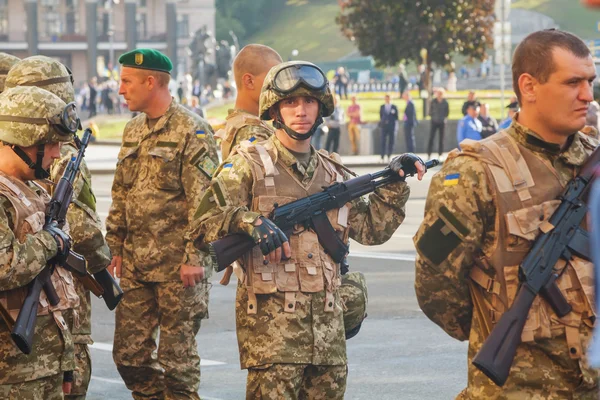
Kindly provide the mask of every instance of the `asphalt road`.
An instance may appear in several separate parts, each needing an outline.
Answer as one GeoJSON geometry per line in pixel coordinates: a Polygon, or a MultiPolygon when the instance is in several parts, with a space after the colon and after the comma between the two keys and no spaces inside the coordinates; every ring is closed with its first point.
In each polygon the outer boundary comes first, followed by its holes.
{"type": "MultiPolygon", "coordinates": [[[[351,243],[350,269],[363,271],[367,279],[369,292],[368,316],[360,333],[348,342],[349,373],[346,399],[356,400],[439,399],[452,399],[466,384],[466,344],[453,340],[426,318],[419,308],[414,293],[414,249],[412,238],[421,221],[429,182],[427,178],[422,182],[411,182],[411,198],[408,203],[406,220],[387,244],[369,247],[351,243]]],[[[213,275],[209,310],[210,318],[204,321],[197,338],[199,352],[202,358],[202,376],[200,394],[203,399],[244,399],[246,372],[240,370],[235,331],[234,313],[235,279],[227,286],[219,286],[220,275],[213,275]]],[[[120,378],[112,360],[111,350],[114,327],[114,314],[108,311],[101,300],[93,299],[93,337],[96,343],[92,346],[93,374],[88,399],[127,399],[132,397],[120,378]]],[[[93,182],[98,202],[98,209],[102,219],[106,217],[110,203],[111,175],[96,175],[93,182]]],[[[373,172],[376,168],[358,168],[357,173],[373,172]]]]}

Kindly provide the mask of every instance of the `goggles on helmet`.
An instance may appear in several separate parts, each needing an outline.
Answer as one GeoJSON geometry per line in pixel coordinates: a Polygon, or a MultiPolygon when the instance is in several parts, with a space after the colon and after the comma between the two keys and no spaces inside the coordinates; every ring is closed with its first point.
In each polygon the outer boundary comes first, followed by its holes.
{"type": "Polygon", "coordinates": [[[283,94],[286,94],[294,91],[301,85],[313,90],[322,90],[327,84],[327,80],[321,70],[314,66],[310,65],[301,65],[291,65],[277,72],[273,80],[273,89],[283,94]]]}
{"type": "Polygon", "coordinates": [[[18,122],[41,125],[46,124],[53,126],[61,133],[65,135],[71,135],[75,133],[81,125],[80,120],[78,116],[75,102],[71,102],[64,108],[62,112],[54,116],[46,118],[35,118],[6,115],[0,115],[0,121],[18,122]]]}

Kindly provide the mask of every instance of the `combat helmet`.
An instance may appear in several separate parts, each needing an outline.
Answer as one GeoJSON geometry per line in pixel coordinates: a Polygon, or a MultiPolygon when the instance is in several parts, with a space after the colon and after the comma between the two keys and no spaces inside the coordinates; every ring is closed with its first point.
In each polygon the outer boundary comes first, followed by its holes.
{"type": "Polygon", "coordinates": [[[19,58],[4,52],[0,52],[0,94],[4,89],[6,77],[12,66],[19,62],[20,60],[19,58]]]}
{"type": "Polygon", "coordinates": [[[20,86],[35,86],[40,87],[58,96],[67,104],[75,101],[74,81],[71,71],[64,65],[55,59],[45,56],[38,55],[26,58],[20,61],[13,66],[7,75],[5,84],[6,88],[10,88],[20,86]]]}
{"type": "Polygon", "coordinates": [[[35,178],[44,179],[49,177],[49,172],[41,167],[46,143],[67,142],[73,139],[73,135],[80,124],[75,107],[73,103],[67,105],[63,100],[49,91],[36,87],[16,87],[5,90],[0,96],[0,141],[10,146],[13,150],[31,169],[35,170],[35,178]],[[38,146],[37,158],[35,162],[31,160],[21,147],[38,146]]]}
{"type": "Polygon", "coordinates": [[[359,331],[363,321],[367,316],[367,312],[368,296],[366,280],[364,276],[361,272],[352,272],[342,276],[342,284],[338,290],[341,299],[344,305],[344,310],[343,315],[346,340],[354,337],[359,331]]]}
{"type": "Polygon", "coordinates": [[[262,120],[272,120],[269,111],[272,107],[284,99],[297,96],[309,96],[315,98],[320,104],[319,116],[310,131],[305,134],[299,134],[284,124],[278,111],[273,124],[275,128],[285,130],[288,135],[294,139],[299,140],[309,139],[323,121],[323,117],[331,115],[334,110],[334,98],[325,75],[319,67],[309,62],[303,61],[292,61],[279,64],[273,67],[266,76],[262,87],[259,102],[259,115],[262,120]]]}

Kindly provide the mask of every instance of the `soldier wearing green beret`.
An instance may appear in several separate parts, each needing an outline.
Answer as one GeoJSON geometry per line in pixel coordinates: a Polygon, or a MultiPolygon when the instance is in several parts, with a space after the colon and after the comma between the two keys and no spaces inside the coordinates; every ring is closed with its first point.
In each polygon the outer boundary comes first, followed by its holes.
{"type": "Polygon", "coordinates": [[[208,285],[200,253],[190,244],[186,249],[183,236],[218,164],[218,158],[212,129],[206,121],[177,104],[170,95],[168,87],[172,65],[170,60],[160,52],[150,49],[137,49],[122,55],[119,60],[122,66],[119,94],[123,95],[130,110],[142,112],[126,125],[112,189],[112,203],[106,223],[107,231],[106,239],[113,255],[109,270],[118,277],[125,295],[117,308],[113,355],[118,371],[135,398],[176,398],[197,399],[200,379],[200,364],[195,336],[199,330],[201,319],[207,317],[208,285]],[[156,339],[160,328],[157,358],[156,339]]]}

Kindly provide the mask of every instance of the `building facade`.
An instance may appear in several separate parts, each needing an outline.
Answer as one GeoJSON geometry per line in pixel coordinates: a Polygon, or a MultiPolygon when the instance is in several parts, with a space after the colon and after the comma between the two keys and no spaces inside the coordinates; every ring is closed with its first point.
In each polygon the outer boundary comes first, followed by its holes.
{"type": "Polygon", "coordinates": [[[215,32],[215,0],[0,0],[0,50],[22,58],[38,54],[57,58],[72,70],[77,83],[96,77],[105,76],[121,54],[134,48],[147,47],[160,50],[170,57],[176,67],[172,75],[176,77],[189,71],[191,60],[187,49],[195,31],[205,26],[210,32],[215,32]]]}

